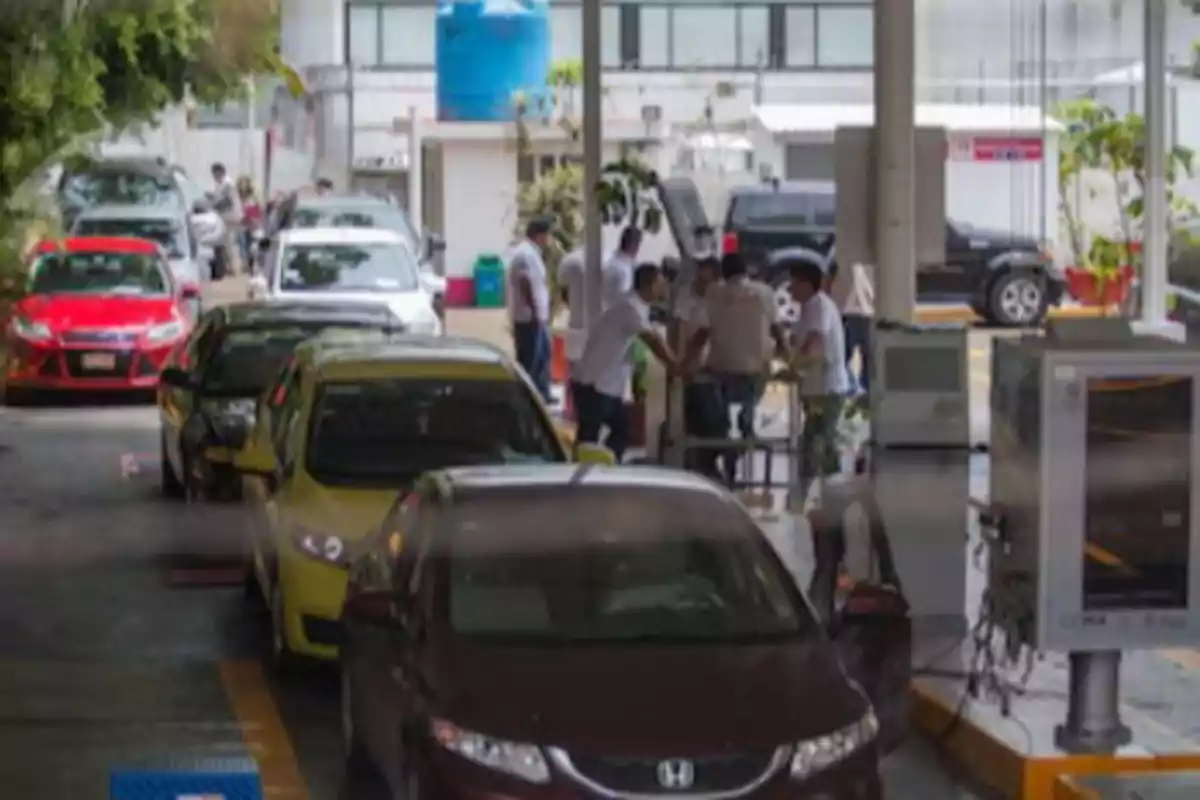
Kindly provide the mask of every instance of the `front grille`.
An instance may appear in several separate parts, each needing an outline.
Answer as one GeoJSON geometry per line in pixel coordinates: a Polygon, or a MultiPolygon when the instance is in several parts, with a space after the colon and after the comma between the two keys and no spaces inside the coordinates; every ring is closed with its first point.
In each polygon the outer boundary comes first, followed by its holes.
{"type": "Polygon", "coordinates": [[[574,754],[570,757],[573,767],[583,778],[615,793],[646,794],[659,794],[663,795],[732,792],[755,783],[775,764],[775,750],[680,759],[652,759],[586,756],[574,754]]]}
{"type": "Polygon", "coordinates": [[[110,369],[100,369],[84,368],[83,364],[85,357],[93,354],[83,351],[66,351],[64,355],[68,372],[72,377],[86,379],[90,378],[101,379],[123,378],[129,375],[133,359],[133,354],[129,352],[107,351],[97,351],[101,353],[112,356],[114,360],[114,366],[110,369]]]}
{"type": "Polygon", "coordinates": [[[94,344],[109,344],[132,343],[136,341],[138,336],[137,332],[108,330],[72,330],[63,334],[62,339],[65,343],[94,344]]]}

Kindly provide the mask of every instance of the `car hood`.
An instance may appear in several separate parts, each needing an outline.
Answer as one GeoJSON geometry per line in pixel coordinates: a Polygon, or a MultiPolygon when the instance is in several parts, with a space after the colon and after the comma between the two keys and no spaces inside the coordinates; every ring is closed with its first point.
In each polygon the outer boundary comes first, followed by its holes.
{"type": "Polygon", "coordinates": [[[764,749],[826,734],[863,716],[869,702],[846,675],[826,637],[816,634],[810,640],[794,644],[702,646],[625,646],[591,645],[555,648],[530,648],[456,644],[432,648],[423,673],[434,694],[434,710],[459,726],[506,740],[533,743],[598,754],[661,757],[726,752],[732,740],[742,749],[764,749]]]}
{"type": "Polygon", "coordinates": [[[327,488],[306,479],[294,496],[299,499],[286,510],[296,523],[307,529],[338,536],[350,540],[359,540],[376,530],[396,500],[398,489],[385,490],[345,488],[327,488]]]}
{"type": "Polygon", "coordinates": [[[310,301],[317,303],[360,303],[378,305],[386,305],[403,324],[412,328],[415,333],[440,333],[440,323],[432,307],[429,295],[422,291],[394,292],[314,291],[286,292],[278,296],[282,299],[310,301]]]}
{"type": "Polygon", "coordinates": [[[116,295],[62,295],[34,295],[26,298],[19,305],[15,313],[28,320],[43,323],[56,333],[74,328],[138,328],[169,322],[175,319],[173,298],[153,298],[116,295]]]}

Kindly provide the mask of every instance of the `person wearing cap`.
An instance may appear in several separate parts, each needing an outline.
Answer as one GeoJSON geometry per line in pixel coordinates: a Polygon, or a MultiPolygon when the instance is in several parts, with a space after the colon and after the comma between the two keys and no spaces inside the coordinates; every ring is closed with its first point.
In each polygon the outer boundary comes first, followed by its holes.
{"type": "Polygon", "coordinates": [[[629,444],[630,431],[626,399],[633,373],[631,357],[635,342],[641,341],[672,373],[678,371],[678,360],[667,343],[651,324],[650,307],[661,299],[665,291],[665,282],[660,269],[654,264],[642,264],[635,269],[632,290],[608,307],[590,327],[573,389],[575,394],[577,423],[576,442],[580,444],[599,444],[602,429],[607,428],[608,434],[603,443],[612,451],[619,464],[629,444]]]}
{"type": "Polygon", "coordinates": [[[550,368],[551,346],[548,328],[550,311],[550,290],[547,270],[543,255],[552,227],[548,218],[537,218],[527,224],[525,238],[513,251],[508,268],[508,305],[517,360],[547,403],[551,402],[550,385],[550,368]]]}
{"type": "MultiPolygon", "coordinates": [[[[742,439],[753,439],[757,407],[763,393],[773,353],[787,354],[788,349],[787,336],[777,321],[777,304],[772,289],[764,283],[749,276],[746,262],[739,253],[729,253],[721,258],[722,281],[707,290],[702,312],[689,345],[687,361],[693,364],[707,347],[706,368],[719,387],[725,411],[724,430],[728,433],[728,417],[733,407],[738,407],[738,428],[742,439]]],[[[739,457],[731,451],[724,459],[726,480],[733,482],[739,457]]]]}
{"type": "Polygon", "coordinates": [[[827,273],[822,265],[803,259],[785,261],[789,276],[789,294],[800,307],[799,318],[792,330],[794,354],[791,367],[799,376],[803,423],[800,446],[800,486],[796,487],[803,501],[817,477],[840,473],[840,449],[838,440],[843,407],[851,386],[846,364],[843,320],[838,306],[826,291],[827,273]]]}

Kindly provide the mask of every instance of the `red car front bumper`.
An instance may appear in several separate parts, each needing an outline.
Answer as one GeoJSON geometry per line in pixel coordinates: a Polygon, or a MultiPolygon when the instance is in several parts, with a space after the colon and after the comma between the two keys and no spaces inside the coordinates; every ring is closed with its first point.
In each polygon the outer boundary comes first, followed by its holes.
{"type": "Polygon", "coordinates": [[[4,378],[9,387],[29,389],[93,391],[131,391],[157,388],[163,366],[176,342],[169,342],[147,346],[136,342],[88,341],[32,342],[10,336],[4,378]]]}

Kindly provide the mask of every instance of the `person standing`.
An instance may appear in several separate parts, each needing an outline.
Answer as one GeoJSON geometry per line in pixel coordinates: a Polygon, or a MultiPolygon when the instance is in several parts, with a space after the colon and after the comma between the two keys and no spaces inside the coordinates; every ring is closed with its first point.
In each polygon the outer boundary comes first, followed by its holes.
{"type": "Polygon", "coordinates": [[[866,393],[870,390],[871,348],[870,343],[875,312],[874,267],[856,261],[849,268],[835,271],[830,292],[832,299],[842,314],[844,329],[846,367],[851,371],[851,389],[866,393]],[[853,378],[852,365],[856,354],[859,360],[858,376],[853,378]]]}
{"type": "Polygon", "coordinates": [[[608,434],[604,442],[620,464],[629,445],[630,427],[626,398],[632,376],[631,350],[639,340],[671,373],[678,372],[679,364],[673,351],[651,323],[650,307],[664,296],[665,281],[660,269],[652,264],[643,264],[634,270],[633,289],[608,307],[589,329],[583,353],[578,365],[578,379],[575,385],[577,421],[576,442],[580,444],[599,444],[602,428],[608,428],[608,434]]]}
{"type": "Polygon", "coordinates": [[[263,230],[264,222],[264,212],[258,198],[252,181],[249,176],[243,175],[237,181],[237,189],[242,211],[242,217],[239,233],[240,248],[242,261],[248,273],[254,274],[255,254],[257,244],[255,232],[263,230]]]}
{"type": "MultiPolygon", "coordinates": [[[[733,407],[739,407],[737,421],[742,439],[754,439],[757,407],[765,388],[765,380],[774,350],[785,355],[788,351],[787,336],[777,321],[777,306],[773,291],[767,284],[749,277],[746,263],[740,254],[731,253],[721,257],[722,282],[709,288],[705,297],[703,317],[689,345],[688,362],[694,363],[707,346],[706,366],[720,390],[724,409],[724,431],[728,434],[728,418],[733,407]]],[[[725,477],[731,484],[735,478],[738,455],[731,452],[725,458],[725,477]]]]}
{"type": "MultiPolygon", "coordinates": [[[[686,434],[690,437],[709,439],[722,439],[728,436],[728,411],[724,405],[719,386],[709,374],[701,373],[685,377],[683,392],[683,413],[686,434]]],[[[678,352],[685,352],[692,337],[706,325],[705,299],[708,292],[721,278],[720,262],[714,255],[696,259],[693,280],[677,299],[673,311],[671,342],[678,352]]],[[[685,461],[690,468],[713,479],[721,479],[718,461],[719,451],[710,447],[686,448],[685,461]]]]}
{"type": "Polygon", "coordinates": [[[637,227],[626,227],[621,234],[618,247],[603,266],[603,292],[602,309],[623,300],[633,287],[633,277],[637,263],[637,258],[642,240],[642,233],[637,227]]]}
{"type": "Polygon", "coordinates": [[[550,384],[550,353],[551,347],[548,329],[550,309],[550,292],[547,270],[543,255],[552,227],[548,219],[538,218],[527,223],[525,239],[513,250],[508,269],[508,304],[515,350],[517,359],[547,403],[551,403],[550,384]]]}
{"type": "Polygon", "coordinates": [[[577,403],[575,388],[578,361],[582,355],[586,338],[586,278],[584,249],[580,247],[570,252],[563,258],[558,267],[557,282],[560,298],[568,308],[568,330],[564,342],[572,404],[577,403]]]}
{"type": "Polygon", "coordinates": [[[221,218],[224,229],[221,243],[218,247],[220,251],[214,259],[220,264],[214,268],[214,279],[219,279],[227,271],[232,274],[237,274],[238,248],[238,231],[240,230],[242,217],[241,207],[235,183],[222,163],[216,162],[211,167],[211,173],[214,183],[213,196],[213,209],[221,218]]]}
{"type": "Polygon", "coordinates": [[[844,326],[838,306],[825,290],[827,271],[821,266],[805,259],[788,263],[790,295],[800,305],[800,316],[793,329],[793,343],[795,354],[792,365],[800,379],[801,404],[804,418],[800,446],[801,485],[797,488],[802,503],[816,478],[841,472],[839,440],[841,419],[845,398],[851,387],[845,356],[844,326]]]}

